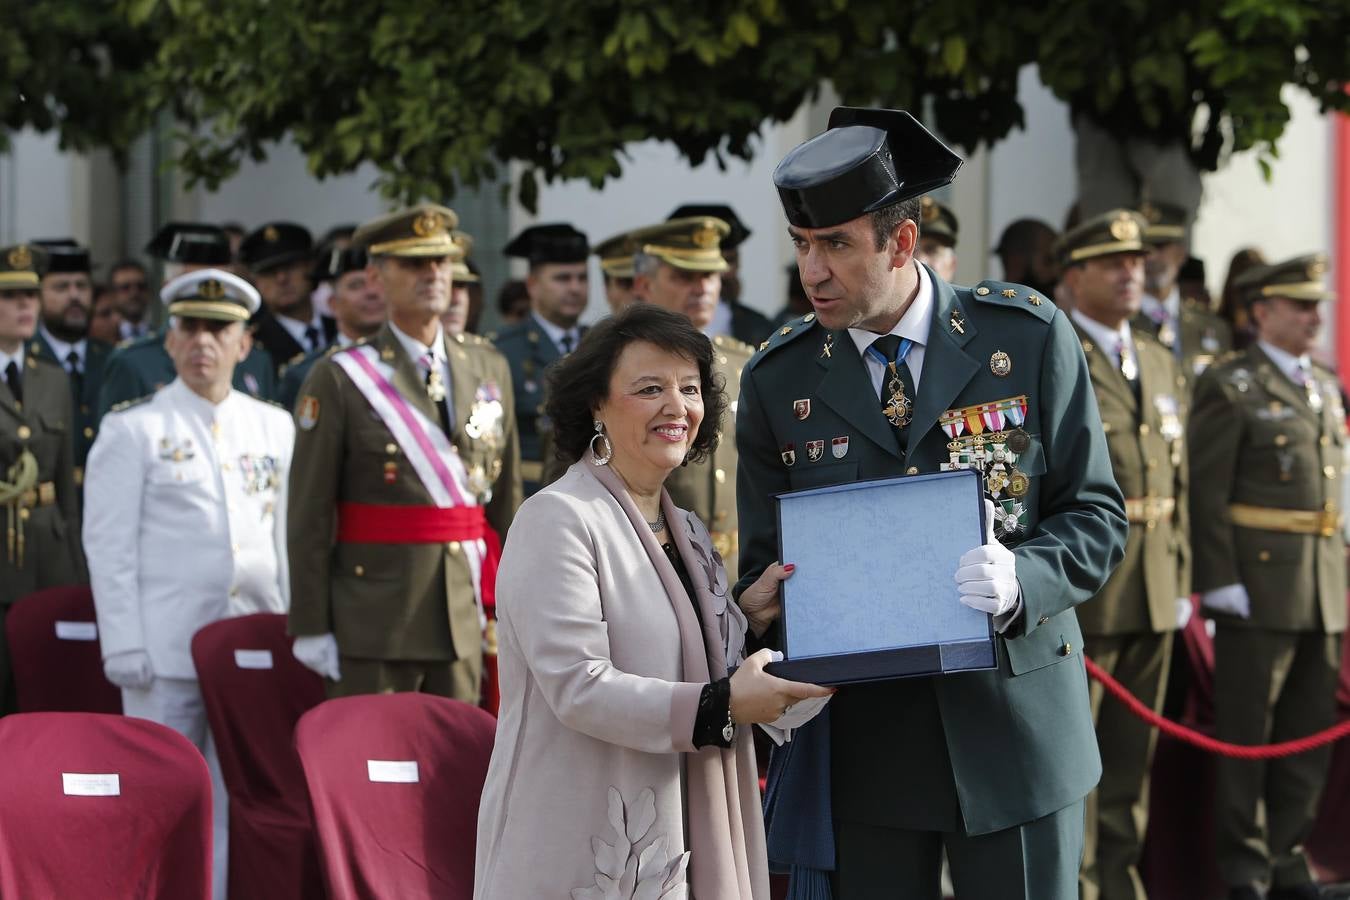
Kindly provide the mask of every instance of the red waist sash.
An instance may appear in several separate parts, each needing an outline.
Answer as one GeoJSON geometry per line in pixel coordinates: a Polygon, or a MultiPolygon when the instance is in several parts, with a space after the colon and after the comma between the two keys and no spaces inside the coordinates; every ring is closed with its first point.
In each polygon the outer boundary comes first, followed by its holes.
{"type": "Polygon", "coordinates": [[[482,506],[444,508],[433,506],[385,505],[344,502],[339,504],[337,541],[344,543],[367,543],[388,544],[464,542],[486,539],[489,529],[482,506]]]}

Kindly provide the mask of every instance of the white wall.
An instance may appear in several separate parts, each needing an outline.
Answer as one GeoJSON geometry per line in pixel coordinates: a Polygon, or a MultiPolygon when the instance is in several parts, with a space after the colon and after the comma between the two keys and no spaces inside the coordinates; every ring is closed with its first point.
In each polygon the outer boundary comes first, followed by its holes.
{"type": "Polygon", "coordinates": [[[38,134],[26,129],[11,136],[11,153],[0,158],[0,244],[10,244],[33,239],[72,237],[83,243],[89,241],[87,203],[77,207],[74,196],[85,185],[77,183],[76,172],[84,166],[79,156],[60,152],[56,134],[38,134]]]}

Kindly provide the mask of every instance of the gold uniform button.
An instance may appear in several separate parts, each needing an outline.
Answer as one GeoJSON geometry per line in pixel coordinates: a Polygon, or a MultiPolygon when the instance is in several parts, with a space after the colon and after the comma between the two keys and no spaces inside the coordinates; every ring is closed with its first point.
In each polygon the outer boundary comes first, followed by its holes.
{"type": "Polygon", "coordinates": [[[1066,657],[1072,655],[1072,644],[1066,641],[1061,648],[1061,654],[1066,657]]]}
{"type": "Polygon", "coordinates": [[[225,472],[229,472],[231,470],[231,466],[229,462],[224,462],[221,466],[221,470],[225,472]]]}
{"type": "Polygon", "coordinates": [[[455,553],[460,552],[461,546],[458,541],[452,541],[447,544],[447,548],[450,552],[455,553]]]}
{"type": "Polygon", "coordinates": [[[909,466],[906,471],[906,475],[915,475],[919,474],[919,469],[914,466],[909,466]]]}
{"type": "Polygon", "coordinates": [[[1111,423],[1107,422],[1103,422],[1102,425],[1103,433],[1107,434],[1111,433],[1112,429],[1111,423]]]}
{"type": "Polygon", "coordinates": [[[726,480],[726,474],[724,470],[719,468],[714,471],[714,477],[718,484],[724,484],[726,480]]]}
{"type": "Polygon", "coordinates": [[[1277,434],[1274,439],[1275,446],[1280,447],[1285,447],[1288,443],[1288,437],[1284,434],[1277,434]]]}
{"type": "Polygon", "coordinates": [[[387,454],[392,455],[396,454],[398,452],[398,448],[396,444],[392,443],[385,444],[385,450],[387,454]]]}
{"type": "Polygon", "coordinates": [[[85,427],[83,430],[83,436],[87,439],[92,439],[94,436],[94,429],[91,427],[85,427]]]}
{"type": "Polygon", "coordinates": [[[1261,550],[1258,554],[1258,559],[1262,562],[1267,562],[1270,560],[1271,556],[1270,552],[1266,550],[1261,550]]]}
{"type": "Polygon", "coordinates": [[[1331,479],[1335,478],[1337,471],[1335,466],[1331,465],[1324,466],[1324,474],[1326,478],[1331,479]]]}
{"type": "Polygon", "coordinates": [[[1330,437],[1327,435],[1323,435],[1319,437],[1319,444],[1324,447],[1330,445],[1330,437]]]}
{"type": "Polygon", "coordinates": [[[16,433],[19,440],[28,440],[32,434],[31,429],[25,425],[18,426],[17,432],[16,433]]]}
{"type": "Polygon", "coordinates": [[[365,573],[364,566],[358,564],[353,567],[353,572],[356,577],[363,577],[365,573]]]}
{"type": "Polygon", "coordinates": [[[1151,429],[1148,423],[1144,423],[1139,426],[1139,433],[1141,436],[1145,436],[1150,435],[1151,429]]]}
{"type": "Polygon", "coordinates": [[[19,511],[19,517],[21,521],[26,521],[30,518],[31,514],[31,510],[27,508],[21,508],[19,511]]]}

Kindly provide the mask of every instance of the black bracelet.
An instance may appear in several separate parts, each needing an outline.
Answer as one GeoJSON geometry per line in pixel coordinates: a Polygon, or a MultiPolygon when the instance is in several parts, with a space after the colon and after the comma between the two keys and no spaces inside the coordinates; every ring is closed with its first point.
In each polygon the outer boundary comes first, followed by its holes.
{"type": "Polygon", "coordinates": [[[693,732],[693,746],[700,748],[711,745],[727,748],[731,747],[734,736],[734,724],[731,719],[730,708],[731,691],[729,677],[705,685],[700,694],[693,732]]]}

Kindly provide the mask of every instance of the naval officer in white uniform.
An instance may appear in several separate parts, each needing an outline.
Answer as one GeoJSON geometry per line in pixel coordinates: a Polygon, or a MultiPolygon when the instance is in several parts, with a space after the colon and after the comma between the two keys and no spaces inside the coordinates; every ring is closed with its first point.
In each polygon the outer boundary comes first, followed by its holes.
{"type": "Polygon", "coordinates": [[[260,612],[285,612],[289,605],[285,516],[286,484],[294,438],[292,419],[282,410],[231,388],[234,367],[248,355],[251,342],[245,323],[261,304],[257,291],[241,278],[218,269],[202,269],[167,283],[161,294],[171,319],[165,343],[177,371],[175,380],[151,396],[114,407],[104,420],[87,462],[83,538],[89,565],[107,678],[121,688],[125,714],[157,721],[184,734],[202,750],[212,774],[214,809],[214,894],[225,899],[228,827],[226,798],[190,651],[190,639],[199,628],[222,618],[260,612]]]}

